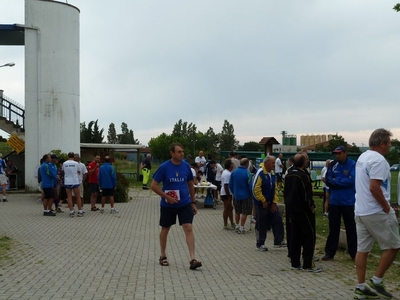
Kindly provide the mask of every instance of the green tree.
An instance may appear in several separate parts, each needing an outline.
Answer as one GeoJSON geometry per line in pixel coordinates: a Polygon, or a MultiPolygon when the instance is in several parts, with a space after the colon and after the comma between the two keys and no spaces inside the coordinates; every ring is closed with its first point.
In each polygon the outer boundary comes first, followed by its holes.
{"type": "Polygon", "coordinates": [[[209,127],[209,128],[205,134],[204,137],[205,141],[204,142],[206,143],[205,150],[207,153],[212,155],[213,159],[215,159],[218,157],[219,153],[219,135],[215,133],[212,127],[209,127]]]}
{"type": "Polygon", "coordinates": [[[238,147],[239,142],[236,140],[234,132],[234,128],[232,124],[231,124],[226,120],[224,120],[224,122],[220,136],[220,143],[219,148],[222,150],[228,151],[232,150],[236,150],[238,147]]]}
{"type": "Polygon", "coordinates": [[[158,158],[164,161],[169,159],[170,158],[169,147],[172,142],[176,142],[172,136],[165,133],[161,134],[155,138],[151,138],[149,142],[149,147],[151,148],[153,156],[158,158]]]}
{"type": "Polygon", "coordinates": [[[393,147],[386,156],[386,158],[388,162],[390,165],[394,164],[398,164],[399,162],[399,150],[393,147]]]}
{"type": "Polygon", "coordinates": [[[344,146],[347,148],[347,152],[352,153],[361,153],[360,149],[353,143],[349,148],[349,145],[341,135],[336,134],[331,138],[333,139],[329,140],[328,144],[326,147],[322,144],[317,144],[315,147],[315,152],[332,152],[336,147],[340,146],[344,146]]]}
{"type": "Polygon", "coordinates": [[[263,146],[259,144],[260,143],[253,141],[252,141],[244,143],[242,146],[239,146],[239,150],[242,151],[259,151],[263,152],[263,146]]]}
{"type": "Polygon", "coordinates": [[[104,130],[103,128],[100,130],[99,131],[98,120],[97,120],[93,122],[92,143],[102,143],[104,138],[103,134],[104,130]]]}
{"type": "Polygon", "coordinates": [[[398,12],[400,11],[400,3],[398,3],[392,8],[398,12]]]}
{"type": "Polygon", "coordinates": [[[102,143],[104,136],[102,135],[104,130],[104,129],[99,130],[98,121],[98,120],[94,121],[90,121],[86,128],[86,123],[84,122],[80,123],[80,141],[83,143],[102,143]]]}
{"type": "Polygon", "coordinates": [[[110,123],[108,131],[107,139],[109,144],[116,144],[117,142],[118,141],[116,132],[115,125],[114,123],[110,123]]]}
{"type": "Polygon", "coordinates": [[[121,134],[119,134],[117,135],[119,144],[139,144],[139,141],[134,138],[134,136],[133,131],[129,129],[127,123],[123,122],[122,121],[121,128],[121,134]]]}

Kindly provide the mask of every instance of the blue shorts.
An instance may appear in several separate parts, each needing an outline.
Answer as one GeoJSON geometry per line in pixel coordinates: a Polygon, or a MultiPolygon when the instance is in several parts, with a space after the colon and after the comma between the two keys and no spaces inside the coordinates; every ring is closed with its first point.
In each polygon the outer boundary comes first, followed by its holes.
{"type": "Polygon", "coordinates": [[[176,208],[172,207],[165,207],[161,206],[160,213],[161,211],[159,225],[162,227],[168,228],[175,224],[176,224],[176,218],[178,215],[179,223],[180,225],[185,224],[192,224],[194,215],[192,207],[192,205],[190,204],[184,206],[176,208]]]}
{"type": "Polygon", "coordinates": [[[47,199],[54,199],[55,195],[54,190],[54,188],[43,188],[42,190],[44,194],[44,198],[47,199]]]}
{"type": "Polygon", "coordinates": [[[89,183],[89,189],[92,194],[95,193],[99,193],[99,184],[95,183],[89,183]]]}
{"type": "Polygon", "coordinates": [[[76,189],[74,188],[79,188],[80,184],[75,184],[77,185],[65,185],[65,188],[71,190],[76,189]]]}

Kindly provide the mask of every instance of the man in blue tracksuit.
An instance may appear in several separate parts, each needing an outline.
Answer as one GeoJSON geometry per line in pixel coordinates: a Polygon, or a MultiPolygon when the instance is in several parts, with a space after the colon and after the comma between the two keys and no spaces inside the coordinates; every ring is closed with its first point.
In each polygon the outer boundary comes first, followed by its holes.
{"type": "Polygon", "coordinates": [[[43,204],[44,210],[43,216],[55,216],[55,213],[51,211],[51,209],[55,195],[54,192],[54,185],[58,178],[57,174],[54,170],[53,165],[52,167],[50,155],[46,154],[42,157],[43,162],[40,167],[39,171],[41,176],[41,187],[44,194],[43,204]]]}
{"type": "Polygon", "coordinates": [[[109,202],[111,207],[110,214],[114,214],[119,212],[114,207],[114,192],[117,187],[117,180],[116,173],[114,168],[111,164],[110,156],[106,155],[104,159],[104,164],[100,168],[98,178],[99,182],[99,186],[102,193],[100,213],[104,213],[104,208],[105,202],[107,195],[109,198],[109,202]]]}
{"type": "Polygon", "coordinates": [[[340,232],[341,218],[342,216],[345,225],[348,250],[350,256],[354,260],[357,250],[357,238],[355,221],[354,216],[355,194],[355,168],[356,162],[348,158],[346,148],[343,146],[338,146],[332,153],[336,155],[336,160],[330,163],[326,175],[326,183],[330,190],[329,209],[329,234],[325,248],[325,255],[322,260],[327,261],[333,259],[336,253],[338,245],[340,232]]]}
{"type": "Polygon", "coordinates": [[[284,228],[281,215],[277,205],[279,199],[278,194],[277,183],[275,174],[272,171],[275,165],[275,156],[266,156],[263,163],[258,170],[254,177],[252,185],[254,204],[256,211],[256,246],[259,251],[267,251],[265,244],[267,233],[267,226],[271,227],[274,235],[274,247],[286,247],[287,245],[283,242],[284,236],[284,228]]]}
{"type": "Polygon", "coordinates": [[[251,184],[252,178],[252,174],[248,170],[249,163],[249,159],[243,157],[240,161],[240,166],[232,172],[230,180],[228,185],[229,189],[232,193],[234,198],[235,216],[236,227],[235,229],[237,233],[241,234],[245,233],[244,225],[246,221],[247,215],[251,215],[253,206],[252,199],[251,184]]]}

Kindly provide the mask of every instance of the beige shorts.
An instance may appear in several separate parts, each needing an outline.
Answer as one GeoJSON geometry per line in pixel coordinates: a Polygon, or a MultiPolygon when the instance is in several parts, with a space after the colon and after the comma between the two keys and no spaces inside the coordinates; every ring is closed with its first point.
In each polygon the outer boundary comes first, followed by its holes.
{"type": "Polygon", "coordinates": [[[0,174],[0,185],[4,185],[8,183],[7,176],[4,174],[0,174]]]}
{"type": "Polygon", "coordinates": [[[357,232],[357,238],[358,244],[357,248],[358,252],[366,253],[371,251],[374,241],[376,240],[381,250],[394,249],[400,249],[400,239],[398,227],[398,222],[394,211],[391,207],[391,211],[387,214],[383,211],[372,215],[364,216],[357,216],[355,217],[357,232]]]}
{"type": "MultiPolygon", "coordinates": [[[[84,187],[82,182],[79,187],[80,191],[80,197],[83,198],[84,191],[84,187]]],[[[72,192],[72,196],[75,197],[75,193],[73,189],[72,192]]]]}

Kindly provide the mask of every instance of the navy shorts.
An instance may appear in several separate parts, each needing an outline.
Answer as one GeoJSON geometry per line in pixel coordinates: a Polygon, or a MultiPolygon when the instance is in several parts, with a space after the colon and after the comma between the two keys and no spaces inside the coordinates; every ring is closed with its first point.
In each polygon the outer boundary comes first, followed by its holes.
{"type": "Polygon", "coordinates": [[[89,183],[89,189],[91,193],[99,193],[99,184],[95,183],[89,183]]]}
{"type": "Polygon", "coordinates": [[[276,178],[278,183],[283,181],[283,178],[282,173],[276,173],[275,176],[276,174],[276,178]]]}
{"type": "Polygon", "coordinates": [[[220,191],[221,189],[221,181],[215,181],[214,184],[215,185],[217,186],[217,191],[220,191]]]}
{"type": "Polygon", "coordinates": [[[47,199],[54,199],[55,195],[54,190],[54,188],[43,188],[42,190],[44,194],[44,198],[47,199]]]}
{"type": "Polygon", "coordinates": [[[76,188],[79,188],[80,185],[78,184],[76,185],[65,185],[65,188],[69,190],[72,190],[76,188]]]}
{"type": "Polygon", "coordinates": [[[60,186],[59,195],[59,199],[62,200],[66,200],[67,198],[66,190],[64,186],[62,186],[61,188],[60,186]]]}
{"type": "Polygon", "coordinates": [[[102,189],[102,196],[114,196],[114,190],[113,188],[111,189],[102,189]]]}
{"type": "Polygon", "coordinates": [[[161,206],[160,213],[161,211],[159,225],[162,227],[168,228],[175,224],[176,224],[176,218],[178,215],[179,223],[180,225],[189,223],[192,224],[194,215],[192,206],[193,205],[189,204],[184,206],[176,208],[172,207],[165,207],[161,206]]]}

